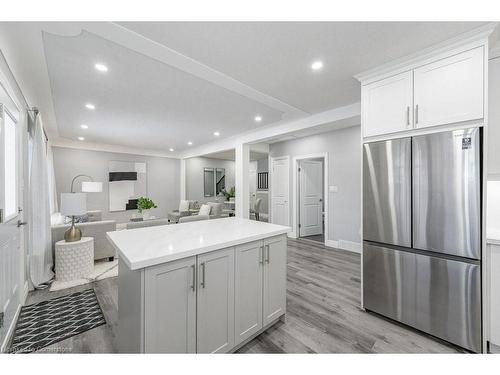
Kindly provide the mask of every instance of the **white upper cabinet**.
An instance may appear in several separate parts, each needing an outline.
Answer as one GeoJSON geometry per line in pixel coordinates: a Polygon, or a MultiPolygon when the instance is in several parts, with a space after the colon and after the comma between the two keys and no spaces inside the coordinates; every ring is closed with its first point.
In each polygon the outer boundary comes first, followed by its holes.
{"type": "Polygon", "coordinates": [[[412,121],[413,111],[412,102],[413,88],[412,83],[413,79],[411,70],[403,73],[363,86],[362,93],[363,122],[364,136],[366,137],[397,132],[405,130],[412,127],[412,121]]]}
{"type": "Polygon", "coordinates": [[[419,128],[479,119],[483,119],[484,94],[484,63],[483,59],[484,53],[482,46],[474,49],[425,65],[414,70],[414,89],[415,127],[419,128]]]}
{"type": "Polygon", "coordinates": [[[408,134],[423,128],[443,126],[448,127],[465,122],[473,122],[480,126],[484,124],[485,110],[485,82],[487,78],[485,67],[487,40],[481,40],[451,49],[443,48],[430,54],[423,52],[421,57],[417,56],[409,57],[407,64],[396,60],[392,74],[387,65],[357,76],[362,85],[361,96],[361,113],[364,138],[373,137],[380,139],[403,136],[399,133],[408,134]]]}

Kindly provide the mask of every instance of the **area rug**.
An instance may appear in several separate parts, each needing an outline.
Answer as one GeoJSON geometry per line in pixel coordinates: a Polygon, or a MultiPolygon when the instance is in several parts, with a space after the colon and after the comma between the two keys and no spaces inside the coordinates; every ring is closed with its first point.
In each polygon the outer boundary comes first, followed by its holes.
{"type": "Polygon", "coordinates": [[[34,304],[22,307],[12,343],[9,351],[12,353],[29,353],[40,349],[91,329],[107,323],[105,319],[93,289],[88,289],[83,291],[34,304]]]}
{"type": "Polygon", "coordinates": [[[68,281],[60,281],[56,280],[51,283],[50,290],[51,292],[73,287],[112,277],[118,276],[118,260],[116,259],[110,263],[108,260],[100,260],[95,262],[94,267],[94,272],[86,278],[68,281]]]}

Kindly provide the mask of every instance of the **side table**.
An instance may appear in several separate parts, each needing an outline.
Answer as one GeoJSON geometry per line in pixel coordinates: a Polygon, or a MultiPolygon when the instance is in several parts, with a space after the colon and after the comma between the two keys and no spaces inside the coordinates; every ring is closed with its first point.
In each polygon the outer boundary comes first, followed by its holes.
{"type": "Polygon", "coordinates": [[[56,280],[61,281],[69,281],[84,278],[92,273],[94,269],[94,237],[82,237],[80,241],[70,242],[63,240],[56,242],[55,247],[55,268],[56,280]]]}

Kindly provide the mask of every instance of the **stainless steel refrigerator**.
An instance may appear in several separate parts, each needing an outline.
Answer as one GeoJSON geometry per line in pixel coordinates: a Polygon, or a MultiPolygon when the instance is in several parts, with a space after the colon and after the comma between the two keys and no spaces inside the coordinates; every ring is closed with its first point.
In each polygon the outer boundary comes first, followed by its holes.
{"type": "Polygon", "coordinates": [[[363,296],[365,309],[378,313],[475,352],[481,352],[481,158],[481,129],[473,128],[364,144],[363,162],[363,296]]]}

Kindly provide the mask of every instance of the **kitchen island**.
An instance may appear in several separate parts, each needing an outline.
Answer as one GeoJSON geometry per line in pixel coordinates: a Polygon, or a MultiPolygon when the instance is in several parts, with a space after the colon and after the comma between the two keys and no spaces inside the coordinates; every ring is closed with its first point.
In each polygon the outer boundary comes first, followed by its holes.
{"type": "Polygon", "coordinates": [[[291,228],[282,226],[233,217],[220,219],[135,229],[108,233],[107,237],[117,250],[119,259],[117,349],[123,353],[222,353],[234,351],[264,331],[285,315],[286,307],[286,234],[291,228]]]}

